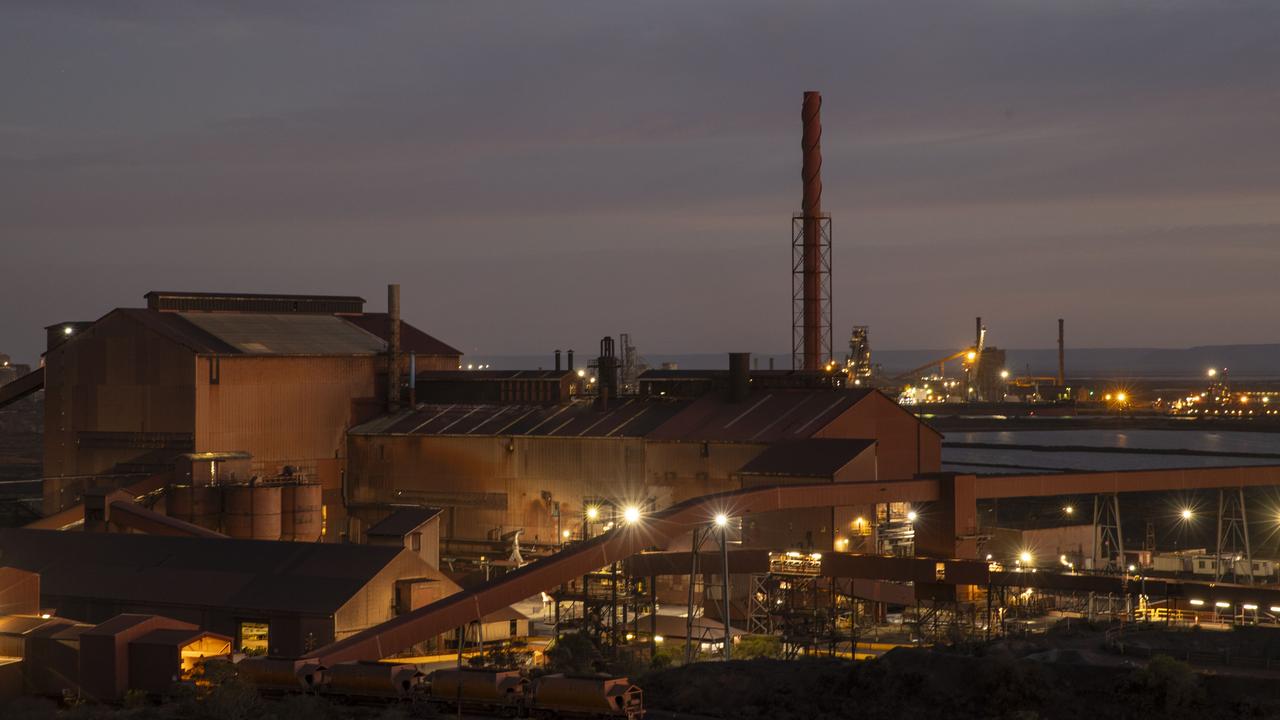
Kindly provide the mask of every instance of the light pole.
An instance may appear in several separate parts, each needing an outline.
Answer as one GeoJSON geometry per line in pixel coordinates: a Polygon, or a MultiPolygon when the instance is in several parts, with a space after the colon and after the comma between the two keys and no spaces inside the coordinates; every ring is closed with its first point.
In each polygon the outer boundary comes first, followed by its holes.
{"type": "Polygon", "coordinates": [[[732,638],[730,620],[730,589],[728,543],[728,518],[723,512],[714,516],[715,525],[721,529],[721,551],[723,564],[722,583],[723,624],[724,628],[724,661],[729,661],[731,657],[732,638]]]}

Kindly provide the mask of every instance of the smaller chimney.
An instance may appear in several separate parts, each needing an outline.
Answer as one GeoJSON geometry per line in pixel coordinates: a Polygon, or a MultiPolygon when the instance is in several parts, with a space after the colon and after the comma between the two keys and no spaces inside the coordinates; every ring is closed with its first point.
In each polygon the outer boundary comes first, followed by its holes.
{"type": "Polygon", "coordinates": [[[735,403],[740,403],[746,399],[750,389],[750,353],[735,352],[729,354],[729,401],[735,403]]]}
{"type": "Polygon", "coordinates": [[[1058,319],[1058,377],[1057,379],[1059,387],[1065,387],[1065,364],[1064,341],[1064,320],[1061,318],[1058,319]]]}
{"type": "Polygon", "coordinates": [[[554,352],[554,361],[555,359],[554,367],[556,372],[561,372],[561,350],[557,348],[554,352]]]}
{"type": "Polygon", "coordinates": [[[975,340],[974,347],[977,348],[982,344],[982,318],[979,316],[975,318],[975,340]]]}
{"type": "Polygon", "coordinates": [[[570,348],[567,352],[567,370],[571,372],[575,371],[574,360],[574,350],[570,348]]]}
{"type": "Polygon", "coordinates": [[[392,413],[399,409],[401,399],[400,376],[401,327],[400,312],[400,284],[389,284],[387,310],[389,327],[387,388],[387,410],[392,413]]]}

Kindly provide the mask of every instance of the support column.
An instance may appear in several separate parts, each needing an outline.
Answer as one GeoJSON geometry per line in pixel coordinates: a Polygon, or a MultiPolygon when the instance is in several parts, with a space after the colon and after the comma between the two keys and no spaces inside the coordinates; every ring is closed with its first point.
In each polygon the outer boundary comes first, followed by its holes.
{"type": "Polygon", "coordinates": [[[1124,570],[1124,545],[1118,494],[1094,496],[1093,529],[1093,557],[1095,570],[1124,570]]]}
{"type": "Polygon", "coordinates": [[[1224,569],[1224,554],[1229,564],[1232,582],[1240,582],[1236,557],[1241,554],[1246,568],[1244,580],[1245,584],[1253,584],[1251,549],[1249,538],[1244,491],[1242,487],[1233,489],[1220,489],[1218,502],[1215,580],[1220,582],[1227,574],[1224,569]]]}

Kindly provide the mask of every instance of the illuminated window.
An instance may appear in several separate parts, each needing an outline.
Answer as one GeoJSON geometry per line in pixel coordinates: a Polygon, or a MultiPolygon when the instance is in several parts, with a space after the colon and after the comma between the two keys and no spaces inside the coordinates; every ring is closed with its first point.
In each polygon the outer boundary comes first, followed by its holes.
{"type": "Polygon", "coordinates": [[[243,621],[239,623],[238,636],[239,649],[245,653],[255,655],[268,653],[269,623],[258,621],[243,621]]]}

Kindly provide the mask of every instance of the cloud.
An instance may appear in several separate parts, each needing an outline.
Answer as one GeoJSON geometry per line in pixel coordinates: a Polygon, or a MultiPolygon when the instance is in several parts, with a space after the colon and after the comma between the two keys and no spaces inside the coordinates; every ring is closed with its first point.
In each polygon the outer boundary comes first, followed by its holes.
{"type": "Polygon", "coordinates": [[[789,344],[789,216],[799,203],[799,93],[824,91],[825,206],[836,217],[837,323],[870,322],[881,346],[938,346],[969,331],[967,316],[1007,307],[1003,345],[1039,343],[1041,318],[1071,312],[1097,345],[1274,339],[1274,322],[1252,308],[1275,303],[1256,270],[1280,219],[1273,120],[1280,108],[1280,6],[1263,2],[1059,3],[929,1],[916,3],[256,3],[248,2],[10,3],[0,27],[0,83],[13,91],[0,112],[0,226],[9,263],[55,269],[53,281],[11,286],[0,309],[0,337],[21,337],[17,354],[35,354],[38,324],[94,315],[172,277],[202,289],[354,291],[380,297],[376,287],[409,265],[424,279],[421,323],[458,344],[494,352],[536,351],[548,336],[590,326],[592,336],[629,328],[667,350],[719,350],[730,345],[777,352],[789,344]],[[537,296],[553,312],[513,315],[523,296],[537,296]],[[41,318],[33,318],[14,297],[35,297],[41,318]],[[1239,324],[1213,322],[1235,306],[1239,324]]]}

